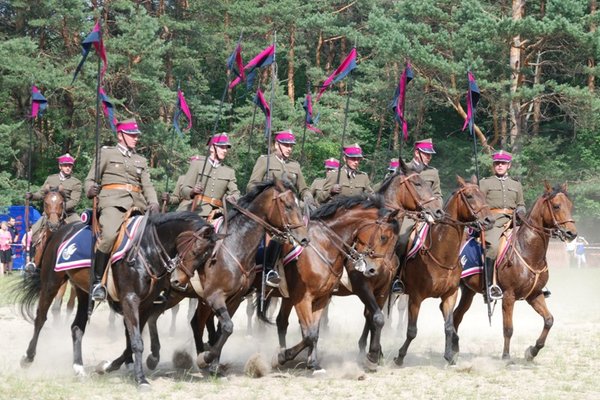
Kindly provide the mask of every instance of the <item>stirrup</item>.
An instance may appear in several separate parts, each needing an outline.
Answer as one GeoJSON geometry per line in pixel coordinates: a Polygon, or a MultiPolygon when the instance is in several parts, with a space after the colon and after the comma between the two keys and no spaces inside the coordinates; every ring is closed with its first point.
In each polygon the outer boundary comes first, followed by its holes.
{"type": "Polygon", "coordinates": [[[391,290],[393,294],[399,294],[397,295],[403,294],[405,293],[405,289],[404,284],[399,280],[397,279],[393,281],[392,288],[391,290]]]}
{"type": "Polygon", "coordinates": [[[273,269],[268,272],[266,276],[266,284],[269,286],[277,288],[278,287],[281,280],[277,271],[273,269]]]}
{"type": "Polygon", "coordinates": [[[34,273],[36,269],[37,268],[35,263],[31,261],[24,266],[24,272],[30,274],[34,273]]]}
{"type": "Polygon", "coordinates": [[[547,287],[543,287],[545,288],[542,288],[542,293],[545,299],[546,298],[547,298],[551,296],[551,292],[547,287]]]}
{"type": "Polygon", "coordinates": [[[159,294],[153,301],[153,304],[157,305],[161,305],[166,303],[167,301],[167,297],[165,296],[164,291],[160,293],[159,294]]]}
{"type": "Polygon", "coordinates": [[[498,285],[492,284],[488,289],[488,298],[494,301],[495,300],[499,300],[503,298],[503,293],[501,289],[498,285]]]}
{"type": "Polygon", "coordinates": [[[98,284],[95,284],[92,290],[92,299],[96,302],[100,302],[106,300],[107,295],[106,288],[100,283],[96,283],[98,284]]]}

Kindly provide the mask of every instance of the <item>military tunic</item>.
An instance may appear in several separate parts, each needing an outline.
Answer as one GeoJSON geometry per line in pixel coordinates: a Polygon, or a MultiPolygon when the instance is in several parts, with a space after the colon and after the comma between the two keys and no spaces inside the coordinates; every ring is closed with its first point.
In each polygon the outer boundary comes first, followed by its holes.
{"type": "MultiPolygon", "coordinates": [[[[201,183],[204,187],[204,191],[201,195],[206,197],[202,202],[202,207],[196,210],[199,215],[206,218],[213,210],[222,208],[215,204],[209,204],[212,200],[220,204],[225,196],[232,196],[236,199],[240,197],[240,191],[238,190],[235,172],[232,168],[220,163],[213,163],[209,158],[204,169],[204,174],[202,174],[205,161],[205,157],[201,157],[197,160],[192,161],[188,170],[183,179],[181,193],[181,198],[186,200],[191,198],[193,189],[196,184],[201,183]]],[[[190,200],[187,206],[191,206],[192,201],[190,200]]],[[[200,199],[198,199],[196,204],[200,205],[200,199]]],[[[181,210],[182,206],[177,209],[181,210]]]]}
{"type": "Polygon", "coordinates": [[[301,199],[305,199],[306,196],[312,198],[310,190],[306,183],[302,172],[300,168],[300,164],[296,161],[290,160],[284,160],[273,154],[271,154],[269,160],[269,173],[267,177],[267,155],[261,155],[256,162],[246,189],[247,192],[251,190],[259,183],[266,179],[273,179],[273,177],[280,179],[282,179],[285,172],[287,178],[297,189],[301,199]]]}
{"type": "MultiPolygon", "coordinates": [[[[352,171],[347,166],[343,166],[341,169],[339,184],[341,186],[341,190],[340,194],[344,196],[353,196],[365,193],[372,194],[373,190],[371,186],[369,177],[366,173],[359,171],[352,171]]],[[[319,194],[317,201],[322,204],[329,200],[332,196],[331,193],[331,189],[337,182],[338,170],[332,170],[327,173],[326,180],[323,189],[319,194]]]]}
{"type": "Polygon", "coordinates": [[[482,179],[479,184],[481,192],[486,196],[486,201],[493,213],[496,220],[494,226],[485,233],[486,237],[486,241],[489,245],[486,256],[493,259],[497,257],[499,241],[506,225],[512,218],[512,213],[518,208],[525,208],[523,192],[521,183],[507,175],[500,177],[494,175],[490,177],[482,179]]]}
{"type": "MultiPolygon", "coordinates": [[[[80,218],[75,209],[80,202],[82,189],[82,184],[80,180],[71,175],[67,177],[60,173],[49,175],[38,192],[32,194],[33,200],[43,200],[45,194],[45,190],[50,189],[57,189],[62,185],[62,190],[65,200],[65,208],[66,216],[64,223],[78,222],[80,218]]],[[[32,235],[37,235],[38,231],[46,224],[46,217],[44,214],[32,227],[32,235]]]]}
{"type": "Polygon", "coordinates": [[[442,195],[439,174],[436,168],[418,163],[413,159],[410,163],[406,164],[409,171],[417,172],[423,180],[429,184],[435,197],[441,201],[442,199],[442,195]]]}
{"type": "Polygon", "coordinates": [[[177,180],[175,187],[173,191],[169,196],[169,200],[168,204],[171,205],[178,205],[180,204],[182,200],[181,195],[182,182],[183,182],[184,175],[180,175],[177,180]]]}
{"type": "Polygon", "coordinates": [[[127,150],[124,146],[119,145],[112,147],[105,146],[101,149],[99,169],[100,173],[99,182],[94,181],[96,160],[93,161],[85,182],[85,188],[86,192],[96,183],[102,186],[98,198],[98,206],[100,214],[99,221],[101,229],[101,236],[97,244],[97,249],[104,253],[110,253],[126,212],[134,206],[144,212],[150,203],[158,204],[157,195],[151,181],[146,159],[142,156],[127,150]],[[123,188],[108,188],[107,185],[123,185],[123,188]]]}
{"type": "Polygon", "coordinates": [[[327,178],[316,178],[312,183],[310,187],[310,191],[314,199],[318,198],[319,194],[323,189],[326,179],[327,178]]]}

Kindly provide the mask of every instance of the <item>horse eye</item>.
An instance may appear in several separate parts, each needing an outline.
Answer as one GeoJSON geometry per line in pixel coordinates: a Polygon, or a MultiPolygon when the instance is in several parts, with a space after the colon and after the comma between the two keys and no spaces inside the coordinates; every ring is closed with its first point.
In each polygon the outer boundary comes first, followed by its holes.
{"type": "Polygon", "coordinates": [[[553,205],[553,209],[555,210],[559,210],[560,209],[560,205],[553,205]]]}
{"type": "Polygon", "coordinates": [[[384,235],[382,236],[381,237],[381,242],[386,243],[388,239],[389,238],[385,235],[384,235]]]}
{"type": "Polygon", "coordinates": [[[468,194],[467,193],[466,198],[470,200],[473,199],[473,195],[472,194],[468,194]]]}

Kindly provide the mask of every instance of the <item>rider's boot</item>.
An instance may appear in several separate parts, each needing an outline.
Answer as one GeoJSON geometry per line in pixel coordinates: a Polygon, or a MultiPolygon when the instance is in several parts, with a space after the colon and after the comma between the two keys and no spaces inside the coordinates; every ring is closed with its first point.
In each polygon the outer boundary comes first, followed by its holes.
{"type": "Polygon", "coordinates": [[[501,289],[498,285],[494,284],[493,277],[495,260],[491,258],[486,258],[485,262],[486,274],[486,290],[487,296],[483,296],[486,303],[489,298],[493,301],[498,300],[503,298],[503,294],[501,289]]]}
{"type": "Polygon", "coordinates": [[[281,279],[275,267],[281,253],[282,245],[279,241],[275,240],[271,240],[269,244],[266,249],[265,271],[266,277],[266,285],[273,287],[278,287],[281,279]]]}
{"type": "Polygon", "coordinates": [[[103,301],[107,298],[107,293],[106,289],[102,284],[102,278],[110,257],[110,254],[104,253],[98,250],[97,249],[95,256],[92,267],[94,272],[94,280],[92,284],[92,290],[91,295],[93,300],[97,302],[103,301]]]}

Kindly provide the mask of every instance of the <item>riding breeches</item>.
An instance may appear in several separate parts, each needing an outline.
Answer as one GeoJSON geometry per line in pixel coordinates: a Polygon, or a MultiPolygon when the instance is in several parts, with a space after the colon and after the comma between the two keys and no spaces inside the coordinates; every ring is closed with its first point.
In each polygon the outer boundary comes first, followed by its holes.
{"type": "Polygon", "coordinates": [[[100,236],[97,242],[97,249],[102,252],[107,254],[111,253],[114,244],[116,240],[125,215],[127,211],[120,207],[106,207],[101,210],[99,218],[99,221],[101,232],[100,236]]]}
{"type": "Polygon", "coordinates": [[[485,232],[485,237],[487,246],[486,249],[486,257],[495,260],[498,255],[498,250],[500,238],[511,218],[507,216],[502,215],[498,215],[495,222],[493,227],[489,230],[485,232]]]}

